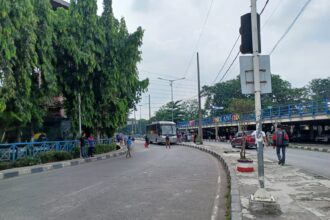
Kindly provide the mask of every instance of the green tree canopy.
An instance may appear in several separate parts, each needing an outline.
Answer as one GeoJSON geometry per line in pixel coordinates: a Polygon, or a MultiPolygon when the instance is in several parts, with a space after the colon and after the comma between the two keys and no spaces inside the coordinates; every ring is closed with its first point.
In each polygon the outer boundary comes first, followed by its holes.
{"type": "Polygon", "coordinates": [[[138,76],[137,63],[141,61],[141,53],[140,48],[142,44],[143,31],[140,26],[134,33],[129,33],[124,19],[118,20],[113,16],[111,0],[104,0],[104,11],[101,17],[97,15],[97,0],[72,0],[69,9],[59,8],[53,11],[49,0],[26,0],[14,1],[0,0],[0,108],[2,112],[0,116],[1,130],[7,130],[12,127],[19,128],[30,124],[40,126],[46,114],[48,106],[56,96],[63,96],[65,101],[65,109],[68,117],[72,119],[74,130],[78,131],[78,96],[81,95],[82,121],[83,127],[90,128],[95,128],[97,132],[111,134],[125,123],[130,109],[133,109],[148,85],[148,80],[140,80],[138,76]]]}
{"type": "Polygon", "coordinates": [[[330,77],[323,79],[313,79],[307,86],[307,90],[310,97],[315,100],[319,100],[323,99],[327,97],[330,98],[330,77]]]}

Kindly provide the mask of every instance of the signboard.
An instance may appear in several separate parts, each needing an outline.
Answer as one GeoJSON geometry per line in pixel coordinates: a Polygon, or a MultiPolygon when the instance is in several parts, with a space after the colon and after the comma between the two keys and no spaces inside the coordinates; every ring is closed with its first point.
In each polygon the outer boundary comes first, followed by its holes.
{"type": "MultiPolygon", "coordinates": [[[[240,56],[240,77],[242,93],[245,94],[254,94],[255,91],[254,86],[254,82],[253,61],[253,56],[240,56]]],[[[261,94],[272,93],[271,81],[270,62],[270,56],[268,55],[261,55],[259,56],[259,60],[260,68],[259,66],[261,93],[261,94]]]]}

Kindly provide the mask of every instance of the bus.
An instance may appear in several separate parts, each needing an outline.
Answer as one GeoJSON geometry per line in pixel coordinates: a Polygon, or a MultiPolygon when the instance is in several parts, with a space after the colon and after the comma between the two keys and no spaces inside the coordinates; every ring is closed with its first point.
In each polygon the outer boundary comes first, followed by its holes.
{"type": "Polygon", "coordinates": [[[174,122],[168,121],[156,121],[158,122],[153,122],[150,124],[146,126],[146,134],[151,144],[152,143],[165,143],[166,134],[167,135],[169,135],[170,141],[171,144],[175,144],[177,142],[176,129],[176,125],[174,122]]]}

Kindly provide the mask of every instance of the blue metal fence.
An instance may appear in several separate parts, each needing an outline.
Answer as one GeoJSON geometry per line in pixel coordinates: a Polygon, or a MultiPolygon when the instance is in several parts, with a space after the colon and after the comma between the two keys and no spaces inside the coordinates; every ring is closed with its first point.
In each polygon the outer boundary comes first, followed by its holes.
{"type": "MultiPolygon", "coordinates": [[[[269,107],[265,109],[262,109],[262,120],[287,119],[298,117],[314,116],[321,115],[330,115],[330,103],[327,97],[326,99],[319,101],[314,101],[295,104],[283,105],[279,106],[269,107]]],[[[242,121],[246,122],[255,121],[255,112],[250,112],[243,114],[229,114],[211,118],[206,118],[202,120],[203,125],[209,125],[221,123],[221,124],[234,123],[232,122],[242,121]]],[[[198,125],[198,120],[191,120],[189,121],[178,122],[177,125],[180,128],[189,127],[198,125]]]]}
{"type": "MultiPolygon", "coordinates": [[[[16,143],[0,144],[0,161],[10,160],[14,162],[18,159],[29,156],[36,156],[42,152],[51,151],[62,151],[71,152],[74,147],[79,147],[79,140],[68,140],[66,141],[57,141],[35,142],[24,142],[16,143]]],[[[95,140],[95,144],[108,144],[112,143],[112,138],[106,139],[95,140]]]]}

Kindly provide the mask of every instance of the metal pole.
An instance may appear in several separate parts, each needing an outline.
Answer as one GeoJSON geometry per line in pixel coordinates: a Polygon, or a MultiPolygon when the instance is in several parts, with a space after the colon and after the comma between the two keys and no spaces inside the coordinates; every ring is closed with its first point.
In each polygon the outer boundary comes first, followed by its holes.
{"type": "Polygon", "coordinates": [[[251,22],[252,32],[253,54],[253,59],[254,79],[255,101],[256,126],[257,135],[256,136],[257,140],[258,158],[258,177],[260,188],[264,188],[264,172],[263,143],[262,131],[261,110],[261,88],[260,83],[259,62],[258,33],[256,0],[251,0],[251,22]]]}
{"type": "Polygon", "coordinates": [[[149,95],[149,122],[150,124],[151,116],[151,107],[150,94],[149,95]]]}
{"type": "Polygon", "coordinates": [[[173,82],[176,81],[181,80],[186,78],[184,77],[177,79],[166,79],[159,77],[158,78],[158,79],[168,81],[170,82],[171,90],[171,94],[172,110],[172,123],[174,120],[174,112],[173,114],[174,108],[173,93],[173,82]]]}
{"type": "Polygon", "coordinates": [[[82,135],[82,129],[81,114],[81,96],[79,92],[78,97],[78,113],[79,127],[79,135],[82,135]]]}
{"type": "Polygon", "coordinates": [[[143,105],[139,105],[140,109],[140,113],[139,126],[139,133],[142,134],[141,121],[141,106],[143,105]]]}
{"type": "Polygon", "coordinates": [[[197,51],[197,67],[198,83],[198,94],[199,110],[199,121],[198,134],[200,142],[200,144],[203,144],[203,135],[202,124],[202,120],[201,103],[200,86],[200,75],[199,58],[199,54],[197,51]]]}
{"type": "Polygon", "coordinates": [[[134,134],[136,134],[136,112],[134,108],[134,134]]]}
{"type": "Polygon", "coordinates": [[[174,109],[173,94],[173,81],[170,81],[171,90],[171,94],[172,108],[172,123],[174,120],[174,112],[173,114],[174,109]]]}

